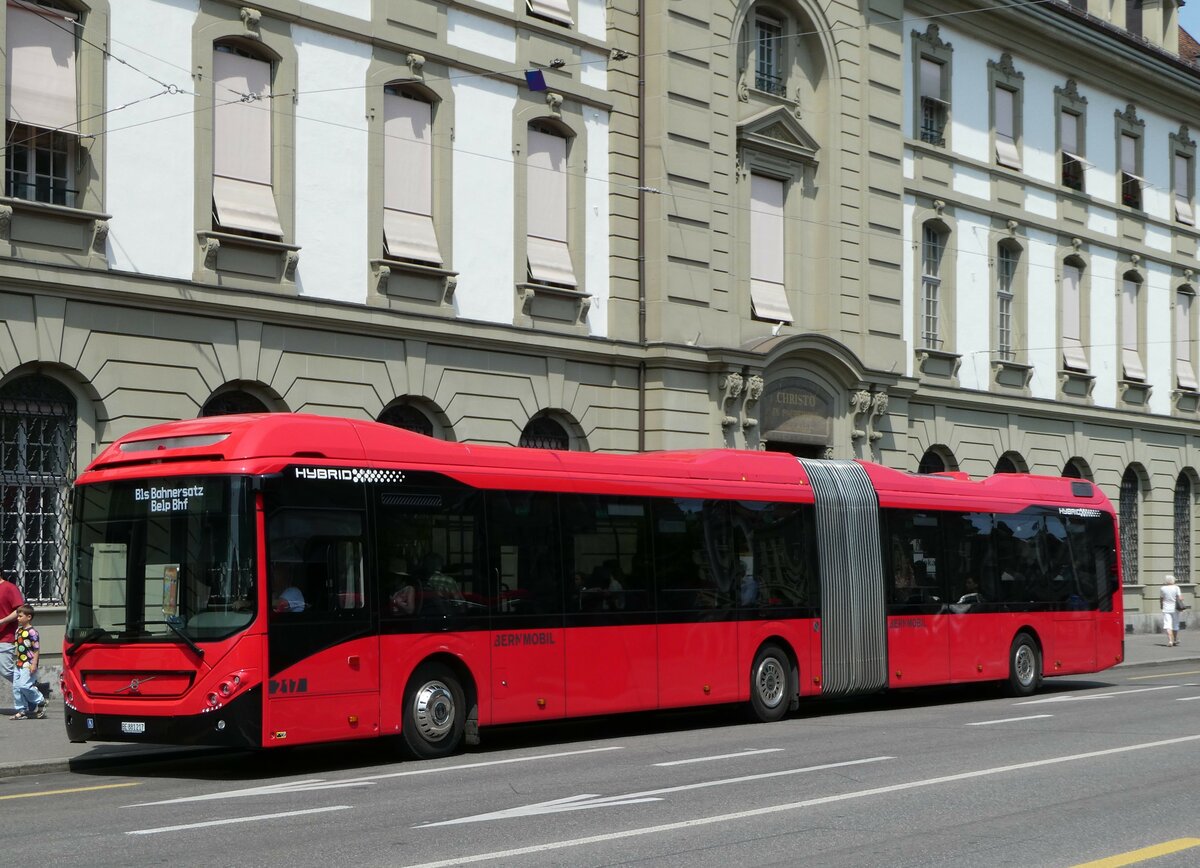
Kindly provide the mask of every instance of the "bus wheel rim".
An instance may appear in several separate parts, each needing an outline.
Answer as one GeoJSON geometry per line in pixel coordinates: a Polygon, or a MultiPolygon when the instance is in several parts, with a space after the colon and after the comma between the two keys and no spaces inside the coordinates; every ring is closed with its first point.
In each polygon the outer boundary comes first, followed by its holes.
{"type": "Polygon", "coordinates": [[[770,708],[777,707],[784,699],[786,680],[786,675],[780,661],[772,656],[760,661],[755,677],[758,694],[762,704],[770,708]]]}
{"type": "Polygon", "coordinates": [[[447,686],[438,680],[424,684],[417,692],[413,701],[414,721],[419,731],[426,740],[433,742],[442,740],[451,732],[455,721],[455,711],[453,695],[447,686]]]}
{"type": "Polygon", "coordinates": [[[1014,666],[1018,681],[1023,685],[1027,685],[1033,682],[1034,672],[1033,653],[1028,645],[1022,645],[1017,649],[1014,666]]]}

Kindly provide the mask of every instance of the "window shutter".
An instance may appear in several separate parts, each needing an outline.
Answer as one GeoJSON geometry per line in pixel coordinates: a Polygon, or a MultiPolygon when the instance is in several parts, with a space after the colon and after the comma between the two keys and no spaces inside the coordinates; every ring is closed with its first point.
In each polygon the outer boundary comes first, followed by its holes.
{"type": "Polygon", "coordinates": [[[1062,325],[1063,363],[1065,369],[1083,372],[1088,372],[1087,358],[1081,343],[1080,310],[1080,295],[1079,286],[1081,275],[1080,268],[1072,265],[1063,265],[1062,296],[1063,318],[1062,325]]]}
{"type": "Polygon", "coordinates": [[[527,179],[527,253],[530,278],[537,282],[577,286],[567,240],[567,142],[565,138],[529,128],[528,135],[527,179]]]}
{"type": "Polygon", "coordinates": [[[36,10],[9,4],[7,8],[7,118],[12,121],[46,129],[78,134],[78,111],[76,57],[76,18],[65,13],[40,7],[36,10]]]}
{"type": "Polygon", "coordinates": [[[759,319],[791,323],[793,319],[787,297],[785,283],[784,181],[751,174],[750,235],[751,243],[751,298],[753,315],[759,319]]]}
{"type": "Polygon", "coordinates": [[[1174,192],[1175,216],[1177,221],[1190,225],[1194,225],[1194,214],[1190,197],[1192,160],[1187,156],[1177,153],[1174,158],[1174,192]]]}
{"type": "Polygon", "coordinates": [[[1021,170],[1021,160],[1015,140],[1015,92],[1002,87],[995,87],[994,93],[995,128],[996,144],[996,158],[998,163],[1017,170],[1021,170]]]}
{"type": "Polygon", "coordinates": [[[943,101],[942,85],[943,65],[937,62],[922,57],[920,68],[920,95],[925,98],[935,99],[939,102],[943,101]]]}
{"type": "Polygon", "coordinates": [[[272,148],[271,63],[224,51],[214,51],[214,119],[214,205],[220,225],[224,228],[282,236],[272,185],[272,148]],[[241,101],[240,94],[257,95],[258,99],[241,101]]]}
{"type": "Polygon", "coordinates": [[[1192,328],[1192,306],[1193,296],[1189,293],[1181,292],[1177,294],[1176,311],[1176,327],[1175,342],[1176,376],[1179,389],[1197,390],[1198,386],[1194,367],[1191,358],[1192,328]]]}
{"type": "Polygon", "coordinates": [[[1078,116],[1064,110],[1060,115],[1060,138],[1061,150],[1078,160],[1080,152],[1078,144],[1078,116]]]}
{"type": "Polygon", "coordinates": [[[385,162],[384,207],[384,235],[389,256],[439,265],[443,263],[432,218],[432,106],[426,102],[402,95],[384,93],[384,158],[385,162]]]}
{"type": "Polygon", "coordinates": [[[562,23],[568,26],[572,26],[573,22],[570,11],[568,0],[527,0],[527,9],[530,13],[562,23]]]}
{"type": "Polygon", "coordinates": [[[1124,378],[1128,380],[1145,381],[1145,372],[1140,359],[1138,333],[1138,298],[1139,284],[1135,280],[1125,279],[1122,294],[1122,361],[1124,378]]]}

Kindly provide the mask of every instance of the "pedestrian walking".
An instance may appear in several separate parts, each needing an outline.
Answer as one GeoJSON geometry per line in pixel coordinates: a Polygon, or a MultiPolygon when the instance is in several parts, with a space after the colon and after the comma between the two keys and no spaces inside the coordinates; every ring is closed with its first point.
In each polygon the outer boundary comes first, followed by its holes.
{"type": "Polygon", "coordinates": [[[2,573],[0,573],[0,676],[11,684],[14,670],[13,655],[17,610],[25,601],[19,588],[2,573]]]}
{"type": "Polygon", "coordinates": [[[1173,574],[1165,574],[1164,583],[1160,591],[1160,601],[1163,618],[1163,628],[1168,637],[1168,646],[1178,646],[1179,615],[1182,605],[1182,593],[1173,574]]]}
{"type": "Polygon", "coordinates": [[[45,700],[35,683],[40,654],[40,637],[37,630],[32,626],[34,611],[32,606],[25,604],[16,609],[17,622],[13,655],[14,668],[13,683],[13,694],[16,713],[9,719],[16,720],[46,717],[45,700]]]}

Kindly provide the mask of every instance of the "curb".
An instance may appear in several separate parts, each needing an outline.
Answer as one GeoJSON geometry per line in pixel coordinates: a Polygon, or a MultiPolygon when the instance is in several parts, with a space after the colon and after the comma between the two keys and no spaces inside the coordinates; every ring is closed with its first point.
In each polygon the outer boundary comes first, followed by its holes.
{"type": "Polygon", "coordinates": [[[85,755],[67,758],[52,758],[13,763],[0,763],[0,779],[22,776],[68,772],[79,772],[137,764],[183,759],[193,756],[228,752],[227,748],[211,747],[175,747],[165,746],[158,749],[141,749],[92,757],[85,755]]]}

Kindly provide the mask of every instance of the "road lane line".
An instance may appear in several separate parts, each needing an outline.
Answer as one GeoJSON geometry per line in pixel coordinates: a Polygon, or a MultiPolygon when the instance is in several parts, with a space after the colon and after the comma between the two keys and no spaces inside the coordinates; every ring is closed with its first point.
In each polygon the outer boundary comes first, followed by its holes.
{"type": "Polygon", "coordinates": [[[0,796],[0,800],[8,800],[68,794],[129,787],[140,785],[136,781],[127,783],[119,783],[45,791],[41,791],[6,795],[0,796]]]}
{"type": "Polygon", "coordinates": [[[1186,675],[1193,675],[1200,674],[1200,670],[1187,670],[1189,671],[1156,674],[1139,676],[1131,676],[1126,680],[1130,681],[1179,677],[1186,675]]]}
{"type": "Polygon", "coordinates": [[[186,830],[283,818],[351,809],[349,805],[338,805],[319,808],[224,819],[147,829],[126,831],[126,835],[147,835],[186,830]]]}
{"type": "Polygon", "coordinates": [[[1200,838],[1182,838],[1105,858],[1078,865],[1074,868],[1118,868],[1134,864],[1200,846],[1200,838]]]}
{"type": "Polygon", "coordinates": [[[851,800],[1026,770],[1088,759],[1199,741],[1200,734],[1170,739],[985,769],[856,791],[738,812],[590,836],[501,851],[462,856],[451,859],[417,864],[409,868],[448,868],[452,866],[498,860],[563,849],[741,820],[851,800]]]}
{"type": "Polygon", "coordinates": [[[222,791],[195,796],[128,805],[123,807],[141,807],[234,798],[273,795],[283,795],[310,790],[338,788],[367,785],[374,781],[392,778],[442,773],[501,765],[577,756],[609,751],[624,750],[622,745],[510,758],[499,760],[474,762],[442,767],[425,765],[411,770],[358,777],[339,781],[329,781],[319,778],[227,791],[222,791]]]}
{"type": "Polygon", "coordinates": [[[1034,700],[1028,700],[1014,703],[1014,705],[1021,706],[1039,704],[1085,701],[1123,696],[1147,692],[1175,689],[1176,685],[1165,685],[1161,686],[1139,688],[1101,693],[1053,696],[1034,700]]]}
{"type": "Polygon", "coordinates": [[[1048,718],[1052,718],[1053,714],[1038,714],[1026,716],[986,721],[973,722],[965,724],[967,726],[982,726],[1032,720],[1048,718]]]}
{"type": "Polygon", "coordinates": [[[741,752],[688,759],[652,764],[656,767],[665,767],[720,760],[732,758],[737,758],[762,754],[782,751],[782,748],[771,748],[769,749],[747,749],[741,752]]]}
{"type": "Polygon", "coordinates": [[[1195,700],[1200,699],[1200,696],[1193,696],[1189,697],[1182,697],[1176,698],[1176,701],[1191,701],[1195,700]]]}

